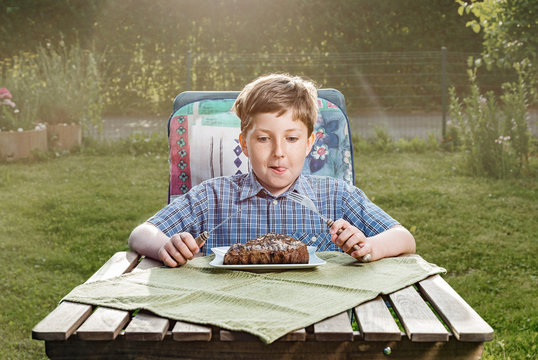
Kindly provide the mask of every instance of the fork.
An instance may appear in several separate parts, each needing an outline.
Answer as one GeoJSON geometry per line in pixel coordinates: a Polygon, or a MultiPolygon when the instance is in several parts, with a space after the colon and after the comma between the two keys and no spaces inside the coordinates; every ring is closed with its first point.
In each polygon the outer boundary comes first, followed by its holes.
{"type": "MultiPolygon", "coordinates": [[[[300,204],[306,207],[320,216],[329,228],[335,223],[332,219],[327,218],[320,213],[317,208],[313,201],[309,198],[301,194],[294,192],[290,192],[288,195],[291,200],[300,204]]],[[[361,259],[362,262],[370,262],[371,254],[365,254],[361,259]]],[[[361,249],[356,243],[351,250],[355,251],[361,249]]],[[[336,235],[340,235],[343,231],[341,227],[336,233],[336,235]]]]}

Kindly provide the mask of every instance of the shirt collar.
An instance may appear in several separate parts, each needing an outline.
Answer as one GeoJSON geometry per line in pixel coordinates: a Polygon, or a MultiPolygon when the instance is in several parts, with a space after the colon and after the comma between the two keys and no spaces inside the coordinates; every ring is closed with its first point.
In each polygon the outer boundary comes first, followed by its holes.
{"type": "Polygon", "coordinates": [[[265,191],[264,187],[259,183],[254,174],[251,170],[248,175],[245,179],[245,181],[242,187],[240,195],[240,201],[242,201],[248,198],[255,196],[261,191],[265,191]]]}
{"type": "Polygon", "coordinates": [[[296,192],[302,195],[304,195],[313,200],[317,198],[315,193],[309,182],[308,182],[303,174],[301,174],[296,181],[285,194],[289,192],[296,192]]]}
{"type": "MultiPolygon", "coordinates": [[[[246,178],[241,190],[240,197],[240,202],[246,199],[257,195],[261,191],[267,194],[271,194],[261,185],[252,171],[251,170],[246,178]]],[[[315,193],[310,184],[306,179],[302,173],[291,187],[284,193],[280,196],[286,196],[289,192],[294,191],[298,193],[306,196],[313,200],[317,199],[315,193]]]]}

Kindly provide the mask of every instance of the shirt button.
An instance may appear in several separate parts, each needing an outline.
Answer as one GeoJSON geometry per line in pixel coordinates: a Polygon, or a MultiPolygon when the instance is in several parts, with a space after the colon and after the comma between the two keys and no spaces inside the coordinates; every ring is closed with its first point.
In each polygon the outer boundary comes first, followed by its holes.
{"type": "Polygon", "coordinates": [[[312,235],[311,242],[313,243],[317,241],[317,237],[313,236],[312,235]]]}
{"type": "Polygon", "coordinates": [[[275,198],[273,201],[274,206],[275,205],[279,204],[278,203],[278,202],[275,198]]]}

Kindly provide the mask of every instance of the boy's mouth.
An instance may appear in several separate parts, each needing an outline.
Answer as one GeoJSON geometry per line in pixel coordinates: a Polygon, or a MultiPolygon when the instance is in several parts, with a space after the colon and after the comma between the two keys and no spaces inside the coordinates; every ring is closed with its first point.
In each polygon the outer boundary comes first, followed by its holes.
{"type": "Polygon", "coordinates": [[[283,174],[287,169],[287,168],[279,166],[270,166],[271,170],[277,174],[283,174]]]}

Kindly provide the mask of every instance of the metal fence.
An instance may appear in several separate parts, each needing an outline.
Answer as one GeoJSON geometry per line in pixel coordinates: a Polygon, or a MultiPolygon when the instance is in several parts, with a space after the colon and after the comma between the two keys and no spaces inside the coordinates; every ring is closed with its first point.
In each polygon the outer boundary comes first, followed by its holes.
{"type": "MultiPolygon", "coordinates": [[[[372,134],[376,127],[384,127],[394,139],[402,137],[424,137],[433,135],[441,139],[449,117],[447,112],[448,102],[448,88],[453,86],[461,97],[469,90],[469,80],[467,72],[469,58],[478,57],[479,53],[462,53],[440,48],[440,51],[406,52],[356,52],[332,54],[328,53],[280,53],[222,54],[190,53],[173,58],[174,67],[165,85],[167,93],[175,95],[186,90],[240,90],[247,82],[264,73],[281,72],[304,75],[312,79],[321,87],[339,89],[345,96],[352,131],[366,137],[372,134]]],[[[121,117],[105,118],[104,137],[116,137],[126,133],[130,129],[143,132],[155,131],[162,122],[163,132],[166,125],[166,116],[155,118],[145,116],[141,118],[129,118],[121,117]]],[[[515,79],[512,74],[481,70],[478,80],[481,90],[501,93],[501,83],[515,79]]],[[[538,112],[532,111],[530,120],[531,130],[536,135],[538,112]]],[[[157,59],[160,68],[173,59],[157,59]]]]}

